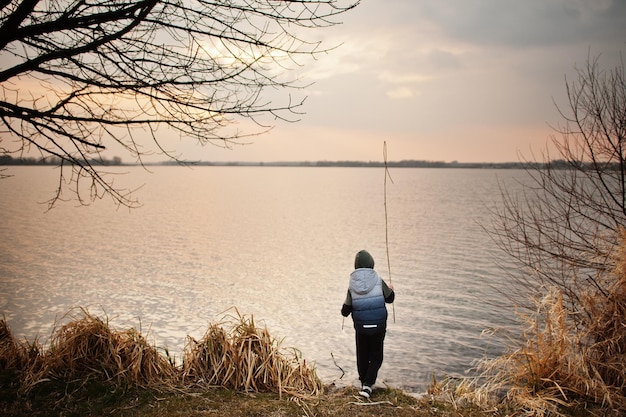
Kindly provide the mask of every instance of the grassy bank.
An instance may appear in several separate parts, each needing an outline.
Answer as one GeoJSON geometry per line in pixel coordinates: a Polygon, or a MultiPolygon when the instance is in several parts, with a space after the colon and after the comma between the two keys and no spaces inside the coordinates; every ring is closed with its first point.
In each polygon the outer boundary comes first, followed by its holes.
{"type": "Polygon", "coordinates": [[[116,330],[105,319],[94,316],[83,308],[69,313],[63,324],[54,329],[49,346],[44,348],[36,342],[20,341],[15,339],[6,321],[0,320],[0,415],[7,417],[28,415],[33,416],[204,416],[208,415],[237,416],[484,416],[486,411],[468,402],[458,403],[447,393],[433,391],[427,396],[417,398],[395,389],[377,388],[370,400],[361,399],[355,387],[338,387],[322,384],[312,367],[300,356],[297,350],[284,348],[265,329],[256,326],[253,319],[234,314],[221,323],[211,325],[202,339],[188,338],[181,365],[176,365],[166,352],[150,345],[136,329],[116,330]]]}
{"type": "Polygon", "coordinates": [[[468,405],[461,407],[449,403],[415,398],[393,389],[377,389],[371,401],[367,401],[359,397],[356,388],[335,388],[329,385],[315,398],[299,399],[295,397],[280,397],[275,393],[245,393],[216,387],[210,388],[190,387],[165,391],[153,388],[123,387],[93,382],[84,384],[76,382],[69,384],[49,384],[36,389],[27,397],[11,398],[7,390],[0,394],[0,416],[13,417],[28,415],[33,417],[52,416],[139,416],[154,417],[207,416],[212,415],[226,417],[251,416],[335,416],[340,417],[393,416],[397,417],[454,416],[481,417],[507,414],[482,410],[475,406],[468,405]]]}
{"type": "MultiPolygon", "coordinates": [[[[377,388],[370,400],[361,399],[355,387],[338,387],[322,384],[312,367],[294,349],[285,349],[263,328],[258,328],[252,319],[235,314],[223,323],[211,325],[202,339],[188,338],[181,365],[176,365],[167,353],[151,346],[136,329],[116,330],[106,320],[92,315],[82,308],[71,313],[64,324],[55,329],[49,346],[45,348],[36,342],[15,340],[6,321],[0,320],[0,415],[7,417],[20,416],[160,416],[164,417],[220,415],[224,417],[243,416],[461,416],[476,417],[523,414],[515,412],[510,403],[480,399],[480,391],[466,381],[433,381],[427,394],[417,398],[398,390],[377,388]]],[[[570,415],[582,415],[579,407],[570,409],[570,415]]]]}
{"type": "MultiPolygon", "coordinates": [[[[582,401],[568,405],[545,396],[545,392],[525,390],[524,404],[518,398],[501,394],[502,385],[493,380],[481,385],[478,379],[433,382],[426,394],[418,398],[391,388],[376,389],[370,401],[359,397],[355,387],[336,387],[322,384],[312,367],[294,349],[285,349],[263,328],[258,328],[252,319],[235,315],[223,323],[211,325],[201,340],[189,338],[181,365],[175,364],[168,355],[147,343],[145,337],[134,329],[116,330],[105,321],[81,309],[55,330],[49,346],[45,348],[34,342],[15,340],[6,322],[0,319],[0,415],[8,417],[28,415],[33,416],[195,416],[218,415],[225,416],[467,416],[471,417],[564,414],[573,416],[592,415],[619,415],[619,411],[600,403],[582,401]],[[547,403],[563,406],[557,409],[537,405],[547,403]],[[533,409],[527,405],[531,399],[535,401],[533,409]],[[501,392],[494,396],[497,387],[501,392]]],[[[516,381],[520,386],[510,388],[510,393],[518,394],[525,381],[516,381]]]]}
{"type": "Polygon", "coordinates": [[[626,257],[626,231],[621,231],[622,245],[615,252],[615,269],[605,290],[593,290],[577,294],[585,307],[586,315],[573,314],[565,308],[562,293],[549,287],[543,296],[534,300],[536,309],[520,316],[521,331],[509,340],[509,350],[500,357],[482,361],[481,374],[464,380],[433,381],[425,396],[416,398],[394,389],[378,389],[370,400],[360,399],[354,387],[340,388],[323,385],[312,366],[294,349],[285,348],[263,328],[259,328],[251,317],[240,316],[236,310],[220,323],[211,325],[200,340],[188,337],[181,364],[176,364],[167,352],[149,344],[144,336],[134,328],[117,330],[104,318],[97,317],[82,309],[72,311],[53,332],[49,346],[16,339],[5,320],[0,320],[0,415],[5,416],[196,416],[405,416],[626,416],[626,257]]]}

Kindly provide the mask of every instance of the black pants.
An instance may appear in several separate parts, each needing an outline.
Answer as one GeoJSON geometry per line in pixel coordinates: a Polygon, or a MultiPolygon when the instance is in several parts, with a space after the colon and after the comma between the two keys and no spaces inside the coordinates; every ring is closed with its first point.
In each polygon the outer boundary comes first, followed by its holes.
{"type": "Polygon", "coordinates": [[[372,387],[376,380],[378,373],[383,361],[383,349],[385,332],[378,333],[371,335],[356,332],[356,347],[357,367],[360,381],[364,385],[372,387]]]}

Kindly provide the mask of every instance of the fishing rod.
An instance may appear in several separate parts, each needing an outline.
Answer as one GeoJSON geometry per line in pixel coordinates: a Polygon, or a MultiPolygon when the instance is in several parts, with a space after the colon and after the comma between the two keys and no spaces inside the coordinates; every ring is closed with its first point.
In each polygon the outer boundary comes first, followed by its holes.
{"type": "MultiPolygon", "coordinates": [[[[384,141],[383,150],[384,168],[385,166],[384,177],[384,203],[385,225],[385,231],[386,251],[387,261],[389,280],[389,285],[392,286],[392,281],[390,263],[389,249],[388,226],[388,220],[387,197],[387,177],[393,185],[393,179],[392,179],[388,169],[387,158],[387,146],[386,141],[384,141]]],[[[394,325],[396,321],[395,314],[395,305],[396,304],[392,303],[392,309],[393,319],[394,325]]]]}

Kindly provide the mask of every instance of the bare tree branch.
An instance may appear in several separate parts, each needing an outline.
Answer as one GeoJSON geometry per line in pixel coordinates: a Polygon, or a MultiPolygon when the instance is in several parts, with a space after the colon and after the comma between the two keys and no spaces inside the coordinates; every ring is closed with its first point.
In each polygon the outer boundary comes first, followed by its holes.
{"type": "Polygon", "coordinates": [[[557,127],[551,142],[558,153],[556,160],[545,154],[543,163],[531,160],[526,170],[531,180],[525,187],[523,196],[513,195],[502,187],[503,204],[493,215],[492,238],[521,265],[520,274],[514,276],[514,283],[521,294],[517,301],[527,299],[528,293],[537,293],[547,286],[556,286],[562,291],[572,314],[583,319],[586,313],[579,297],[585,291],[598,291],[602,294],[609,294],[609,276],[606,272],[613,268],[611,255],[617,243],[617,230],[626,226],[626,161],[624,153],[626,144],[626,81],[624,64],[608,71],[602,71],[597,58],[588,60],[583,68],[578,69],[578,78],[574,81],[566,80],[567,106],[559,109],[565,125],[557,127]]]}
{"type": "Polygon", "coordinates": [[[299,120],[304,99],[292,99],[290,94],[281,104],[269,100],[267,90],[305,87],[297,77],[289,77],[289,70],[299,66],[298,57],[314,57],[329,50],[321,48],[319,41],[309,41],[303,35],[306,30],[334,25],[334,18],[356,6],[356,0],[308,0],[279,1],[275,0],[126,0],[47,0],[12,0],[0,9],[0,139],[3,155],[35,150],[43,156],[56,156],[64,163],[61,173],[70,166],[74,175],[64,177],[60,184],[88,179],[93,181],[91,196],[111,195],[118,204],[135,205],[126,192],[119,192],[89,160],[101,158],[102,151],[117,143],[137,161],[154,152],[176,159],[176,155],[165,151],[157,131],[164,127],[200,144],[212,144],[228,147],[246,137],[267,131],[276,119],[292,122],[299,120]],[[243,131],[233,129],[233,122],[240,119],[251,120],[259,130],[243,131]]]}

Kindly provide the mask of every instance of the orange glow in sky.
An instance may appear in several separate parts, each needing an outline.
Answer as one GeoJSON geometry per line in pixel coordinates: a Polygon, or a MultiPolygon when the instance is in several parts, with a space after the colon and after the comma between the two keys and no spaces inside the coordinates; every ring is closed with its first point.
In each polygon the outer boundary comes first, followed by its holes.
{"type": "MultiPolygon", "coordinates": [[[[267,119],[261,121],[274,126],[271,132],[245,140],[250,145],[229,147],[201,146],[164,129],[159,131],[159,139],[166,150],[189,160],[271,162],[275,161],[360,160],[382,161],[382,143],[387,140],[390,161],[405,159],[470,162],[509,162],[541,154],[554,130],[550,127],[564,122],[555,105],[566,108],[565,79],[576,80],[576,66],[583,67],[588,58],[599,57],[602,69],[612,69],[619,65],[626,50],[626,2],[619,0],[532,0],[513,2],[486,0],[399,0],[379,1],[365,0],[353,10],[339,17],[343,24],[304,33],[306,39],[323,41],[323,48],[339,47],[314,59],[302,59],[294,74],[310,85],[302,90],[270,91],[265,98],[280,106],[306,97],[298,123],[267,119]]],[[[121,156],[124,162],[134,162],[122,149],[109,148],[106,157],[121,156]]],[[[235,127],[250,132],[258,131],[259,126],[243,121],[235,127]]],[[[149,160],[166,160],[166,155],[152,155],[149,160]]]]}
{"type": "Polygon", "coordinates": [[[342,44],[338,48],[303,67],[302,72],[306,81],[314,81],[313,85],[300,93],[307,96],[300,122],[293,124],[278,121],[270,133],[252,138],[253,144],[226,149],[182,145],[182,153],[190,159],[229,161],[382,160],[382,143],[387,140],[390,160],[410,159],[473,162],[505,162],[540,156],[554,131],[551,127],[563,122],[554,104],[566,108],[565,79],[576,80],[576,66],[583,67],[587,58],[599,56],[602,68],[609,69],[619,65],[621,53],[626,52],[626,32],[622,29],[626,18],[626,3],[619,1],[532,0],[521,2],[504,2],[481,0],[437,1],[394,0],[389,2],[365,1],[342,18],[344,24],[309,34],[323,38],[327,45],[342,44]]]}

